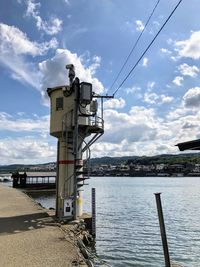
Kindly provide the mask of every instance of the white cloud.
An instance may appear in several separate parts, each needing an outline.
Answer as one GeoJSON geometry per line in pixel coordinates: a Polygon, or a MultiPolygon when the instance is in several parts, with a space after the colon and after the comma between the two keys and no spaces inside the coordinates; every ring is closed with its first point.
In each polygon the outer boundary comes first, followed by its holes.
{"type": "Polygon", "coordinates": [[[105,109],[116,109],[123,108],[125,105],[125,100],[121,98],[117,99],[112,99],[105,101],[104,106],[105,109]]]}
{"type": "Polygon", "coordinates": [[[105,132],[104,136],[100,140],[100,142],[94,145],[94,149],[92,151],[93,156],[103,156],[112,154],[113,156],[132,155],[153,155],[168,152],[174,152],[178,149],[174,147],[175,143],[170,144],[171,139],[174,133],[173,128],[169,127],[162,119],[158,117],[153,109],[149,109],[144,107],[135,106],[127,113],[120,113],[115,110],[105,110],[105,132]],[[163,141],[164,145],[160,151],[163,141]]]}
{"type": "Polygon", "coordinates": [[[18,113],[17,115],[21,117],[16,119],[16,118],[9,114],[4,112],[0,112],[0,130],[3,131],[3,130],[15,132],[48,132],[49,130],[49,116],[44,116],[40,118],[35,117],[37,118],[31,119],[23,118],[24,113],[18,113]]]}
{"type": "Polygon", "coordinates": [[[161,104],[168,103],[172,102],[174,98],[170,96],[167,96],[163,94],[159,95],[155,93],[151,92],[146,92],[144,95],[144,102],[151,104],[161,104]]]}
{"type": "MultiPolygon", "coordinates": [[[[156,114],[155,109],[136,106],[131,108],[129,112],[125,113],[110,109],[106,109],[104,114],[105,124],[105,133],[101,138],[99,142],[94,144],[92,151],[92,156],[104,156],[112,154],[112,156],[137,155],[152,155],[164,153],[175,153],[179,151],[175,145],[179,142],[189,140],[197,137],[200,130],[199,119],[200,121],[200,111],[191,111],[183,106],[174,110],[167,118],[161,118],[156,114]]],[[[2,164],[11,163],[38,163],[51,161],[55,161],[56,157],[56,145],[51,145],[46,139],[48,134],[46,131],[48,127],[48,117],[39,118],[36,114],[33,119],[23,119],[27,116],[22,113],[17,115],[21,118],[15,119],[12,115],[5,113],[0,113],[0,130],[18,131],[21,133],[25,130],[28,134],[29,131],[39,133],[41,128],[45,131],[41,134],[41,139],[34,137],[6,138],[0,140],[0,158],[2,164]]]]}
{"type": "Polygon", "coordinates": [[[194,66],[189,66],[188,64],[184,63],[182,64],[178,67],[178,69],[181,73],[183,75],[192,77],[196,77],[198,72],[199,72],[199,68],[198,67],[193,65],[194,66]]]}
{"type": "Polygon", "coordinates": [[[169,50],[165,48],[161,48],[161,51],[162,53],[170,55],[172,52],[169,50]]]}
{"type": "Polygon", "coordinates": [[[135,21],[136,27],[137,32],[138,31],[142,31],[144,29],[144,25],[142,21],[141,20],[137,20],[135,21]]]}
{"type": "Polygon", "coordinates": [[[149,81],[147,84],[147,91],[150,92],[152,91],[156,84],[154,81],[149,81]]]}
{"type": "Polygon", "coordinates": [[[184,78],[180,76],[176,76],[172,82],[176,85],[178,86],[182,86],[182,84],[184,80],[184,78]]]}
{"type": "Polygon", "coordinates": [[[146,67],[148,63],[148,58],[146,57],[143,58],[142,66],[145,66],[146,67]]]}
{"type": "Polygon", "coordinates": [[[104,89],[100,81],[94,76],[97,69],[100,66],[101,58],[95,55],[90,61],[90,65],[85,68],[82,57],[72,53],[66,49],[57,49],[54,57],[40,62],[39,64],[31,62],[30,58],[26,58],[29,54],[33,57],[44,55],[49,49],[56,49],[57,43],[55,37],[48,42],[40,43],[30,41],[28,37],[24,33],[14,26],[10,26],[0,23],[0,63],[8,68],[11,72],[11,77],[23,83],[30,85],[41,92],[42,96],[46,96],[46,88],[64,84],[68,84],[67,72],[65,68],[66,64],[74,64],[76,71],[76,75],[83,81],[91,82],[96,93],[101,93],[104,89]]]}
{"type": "Polygon", "coordinates": [[[105,110],[105,133],[98,143],[94,144],[92,151],[92,156],[107,156],[112,154],[112,156],[137,155],[153,155],[165,153],[177,153],[179,152],[175,144],[185,141],[198,138],[200,130],[199,119],[200,121],[200,111],[193,110],[193,111],[181,106],[169,113],[167,117],[161,118],[157,115],[154,109],[136,106],[131,108],[131,110],[127,113],[122,113],[115,110],[105,110]]]}
{"type": "Polygon", "coordinates": [[[182,41],[179,41],[175,42],[175,45],[177,49],[177,51],[180,57],[185,57],[195,59],[199,59],[200,57],[200,31],[195,31],[197,32],[192,32],[190,38],[182,41]]]}
{"type": "Polygon", "coordinates": [[[0,139],[0,154],[1,164],[6,164],[4,165],[18,163],[25,164],[29,163],[30,164],[38,163],[55,161],[56,159],[56,145],[51,145],[46,141],[37,139],[33,137],[17,137],[19,138],[11,139],[13,138],[8,138],[0,139]]]}
{"type": "Polygon", "coordinates": [[[115,110],[105,110],[104,118],[105,120],[105,134],[101,139],[104,143],[104,141],[116,144],[119,143],[125,139],[129,142],[136,142],[142,140],[149,140],[156,135],[156,127],[157,123],[155,120],[155,114],[153,109],[148,109],[141,107],[135,106],[137,107],[132,107],[129,113],[120,113],[115,110]]]}
{"type": "Polygon", "coordinates": [[[30,41],[26,35],[26,34],[21,31],[17,28],[13,26],[5,25],[7,24],[0,23],[0,50],[2,54],[7,54],[11,53],[15,55],[28,55],[35,56],[42,55],[50,49],[52,48],[56,48],[58,44],[56,39],[54,38],[52,39],[48,42],[39,43],[30,41]]]}
{"type": "Polygon", "coordinates": [[[160,101],[161,105],[163,103],[170,103],[175,99],[171,96],[167,96],[163,94],[161,96],[160,94],[161,102],[160,101]]]}
{"type": "Polygon", "coordinates": [[[64,2],[68,5],[70,5],[70,1],[68,0],[64,0],[64,2]]]}
{"type": "Polygon", "coordinates": [[[49,49],[53,49],[57,47],[57,42],[55,38],[52,39],[48,42],[39,43],[30,41],[30,39],[21,31],[18,28],[1,23],[0,24],[0,64],[5,65],[10,71],[11,69],[11,74],[12,78],[19,80],[20,82],[28,84],[35,88],[39,91],[40,81],[40,75],[38,72],[37,67],[33,64],[26,60],[26,56],[30,55],[33,57],[44,55],[49,49]]]}
{"type": "Polygon", "coordinates": [[[49,22],[45,21],[41,18],[39,10],[40,6],[40,3],[36,3],[35,0],[27,0],[26,5],[27,3],[27,6],[26,15],[29,16],[33,17],[35,19],[38,30],[42,30],[43,31],[47,34],[51,35],[55,35],[56,34],[62,30],[62,25],[63,21],[58,18],[52,16],[51,18],[50,16],[49,22]]]}
{"type": "MultiPolygon", "coordinates": [[[[148,108],[136,106],[131,108],[128,113],[120,112],[110,109],[105,110],[105,133],[101,138],[99,142],[94,144],[92,151],[92,156],[101,156],[110,155],[114,156],[133,155],[152,155],[164,153],[175,153],[179,151],[175,145],[179,142],[189,140],[197,137],[200,130],[199,119],[200,121],[200,110],[191,111],[183,106],[175,110],[167,118],[160,118],[153,108],[148,108]]],[[[0,158],[2,164],[9,162],[12,163],[38,163],[51,161],[55,161],[56,157],[56,145],[51,145],[46,139],[48,133],[44,131],[41,135],[41,139],[34,137],[6,138],[0,140],[0,158]]],[[[12,132],[16,126],[18,131],[22,133],[24,127],[28,134],[30,131],[39,133],[39,128],[42,127],[46,129],[43,124],[47,123],[48,118],[35,116],[35,119],[23,119],[24,114],[19,114],[22,118],[17,120],[12,116],[6,113],[0,113],[0,126],[1,132],[4,128],[12,132]]]]}
{"type": "Polygon", "coordinates": [[[52,87],[65,84],[68,84],[67,73],[65,68],[66,64],[74,64],[75,68],[76,75],[80,78],[81,81],[91,82],[93,85],[93,90],[97,93],[102,93],[104,90],[102,83],[98,79],[94,77],[96,70],[99,66],[100,62],[100,57],[93,57],[93,63],[87,67],[84,66],[82,62],[80,57],[75,53],[73,53],[66,49],[57,49],[54,57],[46,60],[40,63],[39,62],[39,67],[41,78],[42,76],[41,83],[41,91],[43,96],[46,96],[46,90],[48,87],[52,87]]]}
{"type": "Polygon", "coordinates": [[[182,118],[186,117],[188,114],[189,109],[186,109],[184,103],[182,102],[178,107],[174,108],[172,108],[170,112],[167,114],[166,119],[169,121],[180,120],[182,118]]]}
{"type": "Polygon", "coordinates": [[[144,102],[151,104],[154,104],[158,101],[159,97],[156,93],[150,93],[148,92],[144,94],[144,102]]]}
{"type": "MultiPolygon", "coordinates": [[[[1,164],[24,163],[39,163],[44,162],[55,161],[56,157],[56,145],[52,144],[48,141],[52,138],[49,137],[49,116],[38,117],[36,114],[33,118],[27,118],[27,114],[20,112],[15,116],[9,114],[4,112],[0,112],[0,130],[3,136],[6,130],[6,134],[12,136],[13,133],[17,133],[18,138],[14,135],[16,137],[2,138],[0,140],[0,158],[1,164]]],[[[56,144],[56,140],[54,140],[56,144]]]]}
{"type": "Polygon", "coordinates": [[[169,57],[175,62],[178,61],[178,57],[174,56],[169,57]]]}
{"type": "Polygon", "coordinates": [[[136,86],[134,86],[130,88],[126,88],[125,90],[127,94],[133,94],[137,93],[141,91],[141,88],[136,86]]]}
{"type": "Polygon", "coordinates": [[[141,99],[142,98],[141,89],[140,87],[134,86],[133,87],[127,88],[126,87],[125,91],[127,95],[129,94],[133,94],[135,98],[141,99]]]}
{"type": "Polygon", "coordinates": [[[200,104],[200,87],[196,87],[192,88],[187,91],[183,97],[183,101],[185,106],[191,108],[199,108],[200,104]]]}

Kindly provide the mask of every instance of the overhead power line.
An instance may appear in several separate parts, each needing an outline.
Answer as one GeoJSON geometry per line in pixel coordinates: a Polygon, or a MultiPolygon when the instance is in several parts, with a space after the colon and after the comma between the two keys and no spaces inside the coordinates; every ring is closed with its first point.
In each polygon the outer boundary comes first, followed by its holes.
{"type": "Polygon", "coordinates": [[[154,42],[160,33],[163,29],[174,13],[180,4],[181,4],[182,0],[180,0],[174,8],[166,20],[157,33],[150,43],[140,57],[132,68],[124,79],[118,87],[113,94],[113,96],[115,95],[122,86],[124,83],[128,78],[133,71],[137,66],[146,53],[154,42]]]}
{"type": "Polygon", "coordinates": [[[149,23],[149,22],[155,11],[160,1],[161,0],[158,0],[153,9],[148,19],[145,24],[143,29],[137,39],[132,48],[125,61],[117,75],[112,84],[110,88],[110,90],[111,90],[118,79],[120,75],[127,63],[130,57],[137,45],[142,36],[144,31],[145,31],[146,28],[149,23]]]}

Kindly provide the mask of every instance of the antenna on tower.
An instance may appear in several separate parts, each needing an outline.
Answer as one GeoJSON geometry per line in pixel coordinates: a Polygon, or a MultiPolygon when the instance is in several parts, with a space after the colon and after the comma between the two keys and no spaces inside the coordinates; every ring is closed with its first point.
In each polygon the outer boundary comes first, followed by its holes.
{"type": "Polygon", "coordinates": [[[69,77],[70,87],[72,86],[73,81],[75,77],[75,69],[73,64],[68,64],[67,66],[66,64],[66,69],[69,70],[68,77],[69,77]]]}

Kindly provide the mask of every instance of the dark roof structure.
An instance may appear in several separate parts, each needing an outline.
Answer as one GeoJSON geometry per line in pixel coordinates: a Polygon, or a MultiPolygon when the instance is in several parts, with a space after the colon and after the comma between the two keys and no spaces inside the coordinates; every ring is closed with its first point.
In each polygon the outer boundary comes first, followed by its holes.
{"type": "Polygon", "coordinates": [[[187,142],[179,143],[175,146],[179,146],[178,147],[180,151],[189,150],[200,150],[200,139],[198,139],[196,140],[189,141],[187,142]]]}

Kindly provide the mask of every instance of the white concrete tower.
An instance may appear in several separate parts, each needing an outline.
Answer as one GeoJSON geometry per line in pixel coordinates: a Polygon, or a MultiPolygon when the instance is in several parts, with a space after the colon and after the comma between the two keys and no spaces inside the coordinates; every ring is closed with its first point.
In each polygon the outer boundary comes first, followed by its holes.
{"type": "Polygon", "coordinates": [[[67,65],[67,69],[69,69],[70,86],[65,85],[46,89],[51,101],[50,134],[58,139],[57,173],[56,186],[56,215],[60,220],[67,219],[76,219],[82,215],[82,189],[85,179],[87,179],[86,174],[84,171],[90,157],[90,145],[94,143],[104,132],[103,125],[103,118],[97,116],[97,100],[94,100],[95,95],[92,91],[92,84],[84,82],[80,83],[78,78],[74,79],[75,74],[73,65],[67,65]],[[86,142],[85,138],[90,136],[89,141],[86,142]],[[83,154],[86,154],[83,161],[83,154]]]}

